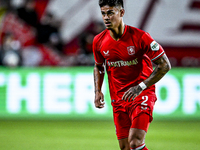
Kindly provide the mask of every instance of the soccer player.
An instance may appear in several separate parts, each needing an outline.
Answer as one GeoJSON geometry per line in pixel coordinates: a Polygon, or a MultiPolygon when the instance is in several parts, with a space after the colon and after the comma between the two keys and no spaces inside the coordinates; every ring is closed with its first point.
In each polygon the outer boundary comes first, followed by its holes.
{"type": "Polygon", "coordinates": [[[145,138],[149,125],[152,120],[153,107],[156,101],[155,88],[154,84],[160,80],[171,68],[170,63],[163,49],[148,33],[134,27],[126,25],[123,21],[123,17],[125,12],[123,5],[123,0],[99,0],[99,4],[103,20],[107,29],[95,36],[93,43],[93,50],[95,61],[94,72],[95,94],[95,98],[94,103],[97,108],[103,108],[105,103],[103,94],[101,91],[104,75],[104,69],[106,69],[108,76],[109,87],[111,99],[111,103],[113,107],[113,116],[116,129],[116,133],[121,150],[148,150],[145,144],[145,138]],[[155,69],[153,70],[152,62],[155,63],[155,69]]]}

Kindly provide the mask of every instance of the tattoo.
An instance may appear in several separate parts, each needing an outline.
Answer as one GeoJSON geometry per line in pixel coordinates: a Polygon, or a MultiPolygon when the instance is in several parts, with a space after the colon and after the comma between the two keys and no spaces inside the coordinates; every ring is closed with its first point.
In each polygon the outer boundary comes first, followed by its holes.
{"type": "Polygon", "coordinates": [[[164,54],[162,57],[155,61],[153,62],[157,65],[156,67],[150,76],[145,81],[145,83],[148,87],[154,84],[160,80],[171,68],[170,62],[169,61],[166,55],[164,54]]]}

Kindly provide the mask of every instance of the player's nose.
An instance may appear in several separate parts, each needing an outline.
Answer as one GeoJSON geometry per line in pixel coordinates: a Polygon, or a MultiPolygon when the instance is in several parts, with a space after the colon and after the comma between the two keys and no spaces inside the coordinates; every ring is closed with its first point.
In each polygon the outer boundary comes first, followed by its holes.
{"type": "Polygon", "coordinates": [[[107,14],[103,16],[105,17],[102,19],[106,20],[109,20],[109,16],[107,14]]]}

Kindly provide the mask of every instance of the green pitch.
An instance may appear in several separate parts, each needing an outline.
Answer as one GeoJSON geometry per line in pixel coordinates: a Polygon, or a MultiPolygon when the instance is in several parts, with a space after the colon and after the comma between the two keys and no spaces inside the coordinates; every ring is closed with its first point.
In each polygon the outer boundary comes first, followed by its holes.
{"type": "MultiPolygon", "coordinates": [[[[4,121],[0,120],[0,150],[119,150],[117,140],[115,134],[115,129],[112,121],[50,121],[4,121]]],[[[200,121],[186,122],[181,121],[171,122],[162,122],[154,121],[150,126],[149,131],[146,138],[146,143],[147,147],[151,150],[195,150],[200,149],[200,121]]]]}

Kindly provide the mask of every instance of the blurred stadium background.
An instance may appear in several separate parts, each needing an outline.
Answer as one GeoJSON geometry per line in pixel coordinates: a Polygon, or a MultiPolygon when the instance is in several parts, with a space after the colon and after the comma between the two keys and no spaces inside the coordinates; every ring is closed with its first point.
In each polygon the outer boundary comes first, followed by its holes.
{"type": "MultiPolygon", "coordinates": [[[[97,0],[0,0],[0,150],[55,150],[59,149],[68,150],[74,150],[78,149],[85,150],[104,150],[119,149],[115,135],[114,125],[112,119],[112,109],[110,105],[110,100],[107,82],[105,81],[103,86],[103,90],[105,94],[106,104],[105,108],[101,110],[95,109],[93,103],[94,96],[93,77],[92,73],[94,62],[92,52],[92,43],[93,37],[104,29],[97,0]]],[[[157,91],[158,100],[155,107],[154,116],[154,120],[150,127],[146,140],[148,147],[152,150],[192,150],[200,149],[200,45],[200,0],[124,0],[126,13],[124,17],[125,23],[142,29],[150,33],[154,39],[160,43],[164,48],[169,58],[172,65],[172,69],[162,80],[157,83],[157,91]]]]}

